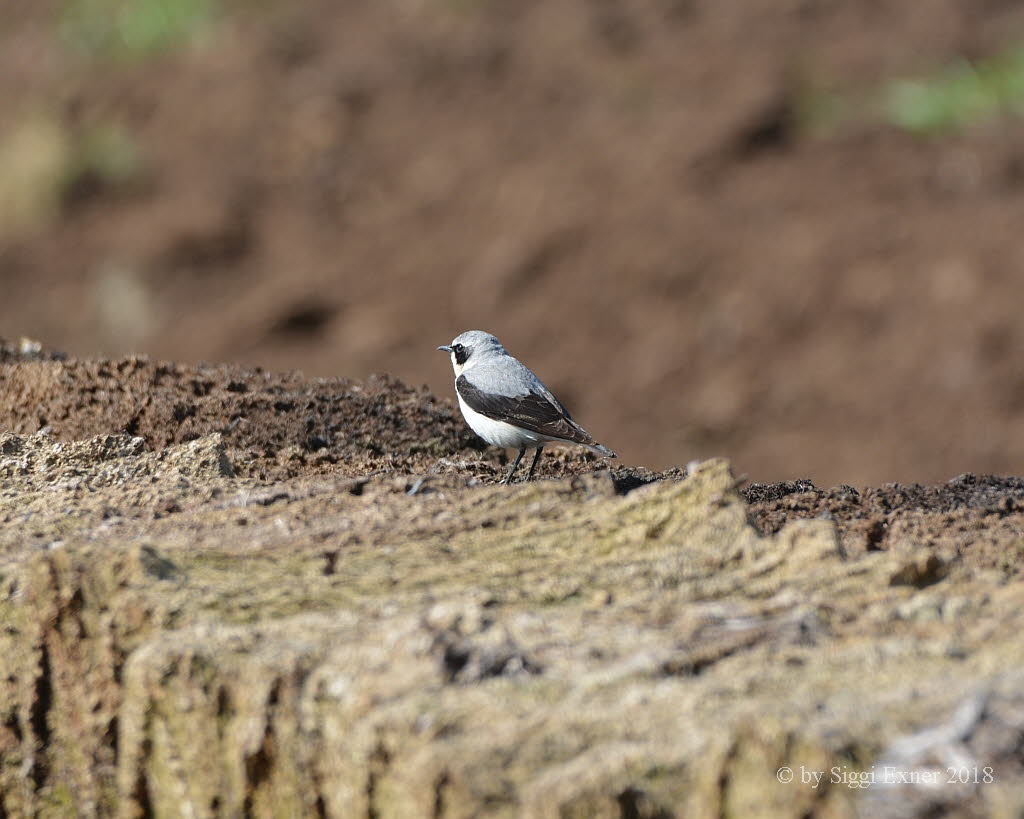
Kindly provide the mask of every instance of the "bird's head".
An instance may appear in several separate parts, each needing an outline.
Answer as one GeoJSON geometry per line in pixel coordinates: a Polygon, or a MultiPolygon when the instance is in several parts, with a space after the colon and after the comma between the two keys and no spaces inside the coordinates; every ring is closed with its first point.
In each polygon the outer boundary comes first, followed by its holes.
{"type": "Polygon", "coordinates": [[[453,368],[457,378],[464,369],[493,353],[505,354],[504,348],[496,337],[486,332],[477,330],[471,330],[458,335],[449,345],[441,345],[437,349],[450,353],[453,368]]]}

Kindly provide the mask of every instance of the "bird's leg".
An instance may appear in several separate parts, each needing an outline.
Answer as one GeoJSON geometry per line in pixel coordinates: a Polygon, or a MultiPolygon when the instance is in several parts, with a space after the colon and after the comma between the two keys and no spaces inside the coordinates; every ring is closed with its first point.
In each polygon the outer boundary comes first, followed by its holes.
{"type": "Polygon", "coordinates": [[[526,481],[530,481],[533,477],[534,471],[541,456],[543,450],[543,446],[538,446],[535,452],[533,460],[530,467],[526,481]]]}
{"type": "Polygon", "coordinates": [[[525,453],[525,447],[519,449],[518,453],[508,473],[502,483],[506,485],[510,484],[513,476],[521,461],[525,453]]]}

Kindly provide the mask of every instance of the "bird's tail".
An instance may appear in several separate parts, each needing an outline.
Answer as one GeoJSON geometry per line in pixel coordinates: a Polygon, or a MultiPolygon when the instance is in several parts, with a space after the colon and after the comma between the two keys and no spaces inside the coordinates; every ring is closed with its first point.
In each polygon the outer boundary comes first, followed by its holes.
{"type": "Polygon", "coordinates": [[[602,445],[596,443],[592,445],[588,445],[588,449],[596,454],[611,458],[617,458],[616,453],[602,445]]]}

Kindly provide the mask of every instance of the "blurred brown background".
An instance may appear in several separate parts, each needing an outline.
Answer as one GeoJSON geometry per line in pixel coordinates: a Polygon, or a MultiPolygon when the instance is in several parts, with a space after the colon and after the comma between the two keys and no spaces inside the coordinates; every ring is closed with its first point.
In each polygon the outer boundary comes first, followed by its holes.
{"type": "Polygon", "coordinates": [[[1024,323],[1024,131],[1016,113],[1024,108],[1024,7],[1002,0],[746,0],[414,0],[217,2],[213,0],[4,0],[0,32],[0,337],[28,336],[76,355],[138,351],[165,358],[237,361],[322,375],[386,371],[451,396],[450,365],[434,348],[467,328],[489,329],[542,376],[592,432],[631,462],[658,467],[721,454],[756,481],[808,476],[823,484],[945,479],[963,471],[1021,472],[1024,466],[1024,323]]]}

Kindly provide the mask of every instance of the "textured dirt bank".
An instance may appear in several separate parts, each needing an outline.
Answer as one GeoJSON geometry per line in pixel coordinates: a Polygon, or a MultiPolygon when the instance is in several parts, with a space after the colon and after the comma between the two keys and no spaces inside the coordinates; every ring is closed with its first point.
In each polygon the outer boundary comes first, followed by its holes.
{"type": "Polygon", "coordinates": [[[663,476],[575,457],[552,458],[546,480],[506,488],[493,485],[502,464],[464,437],[447,403],[383,378],[370,384],[151,363],[32,360],[8,352],[0,364],[3,406],[0,441],[0,635],[0,790],[6,815],[199,816],[848,816],[1017,815],[1022,803],[1024,585],[1020,581],[1024,483],[968,476],[944,486],[819,490],[805,482],[741,487],[722,460],[663,476]],[[800,769],[860,775],[884,769],[941,773],[941,786],[803,784],[800,769]],[[226,429],[217,415],[225,406],[259,421],[226,429]],[[979,770],[977,782],[946,784],[946,768],[979,770]],[[327,445],[303,448],[310,414],[327,445]],[[182,420],[167,408],[187,403],[197,408],[182,420]],[[794,769],[796,782],[779,782],[782,766],[794,769]]]}

